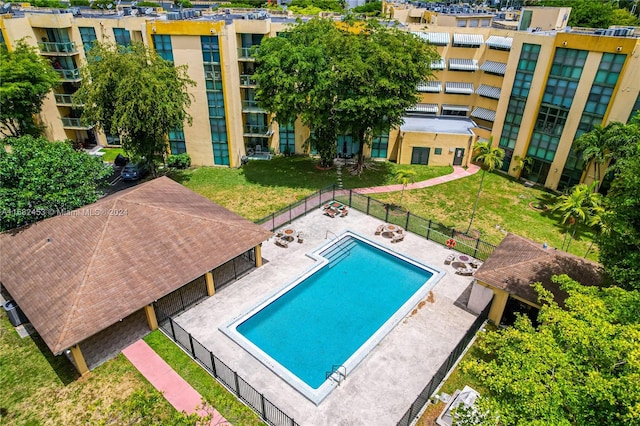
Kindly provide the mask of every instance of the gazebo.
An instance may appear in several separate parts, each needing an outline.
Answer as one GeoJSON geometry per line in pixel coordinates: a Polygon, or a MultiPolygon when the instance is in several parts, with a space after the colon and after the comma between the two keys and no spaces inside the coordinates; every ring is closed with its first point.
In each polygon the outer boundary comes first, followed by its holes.
{"type": "Polygon", "coordinates": [[[551,279],[554,275],[565,274],[584,285],[597,286],[603,283],[599,264],[556,249],[550,248],[517,235],[509,233],[475,274],[476,281],[473,286],[468,304],[469,309],[476,311],[493,297],[489,318],[494,324],[500,324],[509,300],[516,301],[539,310],[538,296],[531,284],[541,282],[543,287],[553,293],[555,301],[562,306],[567,296],[551,279]]]}
{"type": "Polygon", "coordinates": [[[0,234],[0,283],[17,303],[53,353],[57,355],[69,350],[78,371],[83,374],[96,363],[88,363],[82,351],[99,354],[105,345],[113,343],[129,324],[144,324],[146,332],[158,327],[154,303],[188,285],[200,287],[204,296],[212,296],[220,283],[215,282],[216,270],[226,283],[238,277],[224,272],[224,266],[250,260],[250,267],[262,266],[261,243],[271,236],[271,232],[203,197],[166,177],[161,177],[104,198],[93,204],[30,225],[0,234]]]}

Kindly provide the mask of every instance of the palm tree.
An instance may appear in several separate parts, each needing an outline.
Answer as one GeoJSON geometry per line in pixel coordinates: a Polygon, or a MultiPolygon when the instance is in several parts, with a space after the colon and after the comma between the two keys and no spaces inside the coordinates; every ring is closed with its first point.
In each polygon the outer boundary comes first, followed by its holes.
{"type": "Polygon", "coordinates": [[[402,190],[399,202],[398,204],[401,205],[401,203],[406,186],[410,183],[414,183],[417,172],[412,169],[400,169],[395,172],[395,182],[402,184],[402,190]]]}
{"type": "Polygon", "coordinates": [[[593,163],[594,171],[594,180],[598,182],[595,189],[598,191],[602,180],[601,166],[606,163],[609,158],[609,149],[612,127],[611,123],[604,127],[600,125],[595,125],[592,130],[579,136],[575,141],[575,150],[577,154],[581,154],[586,164],[593,163]]]}
{"type": "Polygon", "coordinates": [[[479,198],[482,188],[484,178],[487,171],[491,172],[491,171],[502,166],[505,153],[500,147],[492,147],[493,136],[488,141],[478,142],[474,147],[472,160],[480,165],[482,171],[482,175],[478,191],[476,197],[470,221],[466,233],[467,235],[471,228],[477,208],[479,198]]]}
{"type": "Polygon", "coordinates": [[[560,196],[553,208],[554,211],[559,211],[562,215],[562,223],[572,225],[573,227],[566,249],[564,246],[564,240],[562,250],[568,251],[570,245],[574,237],[579,223],[582,223],[591,226],[595,225],[595,221],[601,217],[601,204],[602,196],[595,189],[599,182],[595,181],[588,185],[580,184],[575,186],[570,193],[560,196]]]}
{"type": "Polygon", "coordinates": [[[517,155],[513,157],[515,164],[515,166],[511,169],[515,172],[529,172],[533,161],[534,160],[530,157],[525,157],[527,156],[522,157],[518,155],[517,155]]]}

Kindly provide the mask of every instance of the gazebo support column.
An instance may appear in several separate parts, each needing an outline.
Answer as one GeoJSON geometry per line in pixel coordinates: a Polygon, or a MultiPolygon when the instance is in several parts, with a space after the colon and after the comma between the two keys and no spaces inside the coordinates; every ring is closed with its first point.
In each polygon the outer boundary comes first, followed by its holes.
{"type": "Polygon", "coordinates": [[[79,345],[76,344],[70,348],[71,355],[75,364],[76,368],[81,375],[83,375],[89,372],[89,369],[87,365],[83,355],[80,349],[79,345]]]}
{"type": "Polygon", "coordinates": [[[258,268],[262,266],[263,262],[261,252],[261,244],[259,244],[254,248],[255,254],[255,266],[258,268]]]}
{"type": "Polygon", "coordinates": [[[491,307],[489,312],[488,317],[494,324],[499,325],[503,315],[509,296],[507,292],[503,290],[495,288],[492,288],[494,295],[491,307]]]}
{"type": "Polygon", "coordinates": [[[205,279],[207,291],[207,295],[210,297],[214,295],[215,293],[215,288],[213,276],[212,272],[208,271],[205,275],[205,279]]]}
{"type": "Polygon", "coordinates": [[[158,329],[158,324],[157,319],[154,308],[152,304],[151,304],[144,306],[144,310],[148,325],[151,331],[158,329]]]}

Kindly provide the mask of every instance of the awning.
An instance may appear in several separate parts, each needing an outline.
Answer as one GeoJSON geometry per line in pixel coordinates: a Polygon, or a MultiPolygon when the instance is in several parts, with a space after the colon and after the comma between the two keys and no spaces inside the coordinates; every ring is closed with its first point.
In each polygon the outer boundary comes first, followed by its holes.
{"type": "Polygon", "coordinates": [[[488,121],[494,122],[495,120],[496,111],[491,110],[479,107],[476,107],[471,113],[472,117],[488,121]]]}
{"type": "Polygon", "coordinates": [[[506,71],[507,64],[505,63],[490,61],[485,61],[480,68],[482,70],[486,72],[494,74],[505,75],[506,71]]]}
{"type": "Polygon", "coordinates": [[[445,93],[456,94],[461,94],[470,95],[474,93],[474,87],[472,83],[454,82],[445,82],[445,93]]]}
{"type": "Polygon", "coordinates": [[[450,34],[445,32],[412,32],[422,39],[429,42],[431,44],[441,46],[447,46],[450,42],[450,34]]]}
{"type": "Polygon", "coordinates": [[[468,71],[475,71],[479,69],[478,65],[478,61],[474,59],[449,59],[449,70],[468,71]]]}
{"type": "Polygon", "coordinates": [[[442,83],[439,81],[426,81],[428,82],[423,82],[419,84],[418,83],[417,89],[419,92],[436,93],[440,93],[442,90],[442,83]]]}
{"type": "Polygon", "coordinates": [[[437,114],[438,110],[438,105],[436,104],[425,104],[419,103],[414,106],[410,108],[407,109],[408,112],[416,112],[432,114],[437,114]]]}
{"type": "Polygon", "coordinates": [[[485,42],[489,47],[497,49],[510,50],[513,42],[513,38],[509,37],[495,36],[490,36],[485,42]]]}
{"type": "Polygon", "coordinates": [[[431,69],[434,70],[444,70],[446,66],[446,62],[444,58],[440,59],[441,60],[431,62],[431,69]]]}
{"type": "Polygon", "coordinates": [[[486,97],[495,99],[499,99],[501,94],[501,88],[498,87],[481,84],[476,91],[478,95],[486,97]]]}
{"type": "Polygon", "coordinates": [[[482,34],[459,34],[455,33],[453,36],[453,46],[461,46],[474,47],[478,47],[483,44],[484,40],[482,34]]]}
{"type": "Polygon", "coordinates": [[[470,107],[465,105],[442,105],[442,110],[445,111],[461,111],[466,112],[470,111],[470,107]]]}

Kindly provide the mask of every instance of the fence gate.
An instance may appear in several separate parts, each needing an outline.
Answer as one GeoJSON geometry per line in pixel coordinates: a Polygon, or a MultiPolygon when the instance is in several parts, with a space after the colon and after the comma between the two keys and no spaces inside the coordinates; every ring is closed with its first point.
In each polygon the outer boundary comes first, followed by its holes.
{"type": "Polygon", "coordinates": [[[168,317],[173,316],[184,311],[191,306],[207,297],[206,279],[202,276],[154,302],[154,308],[156,312],[157,319],[159,323],[163,323],[168,317]]]}

